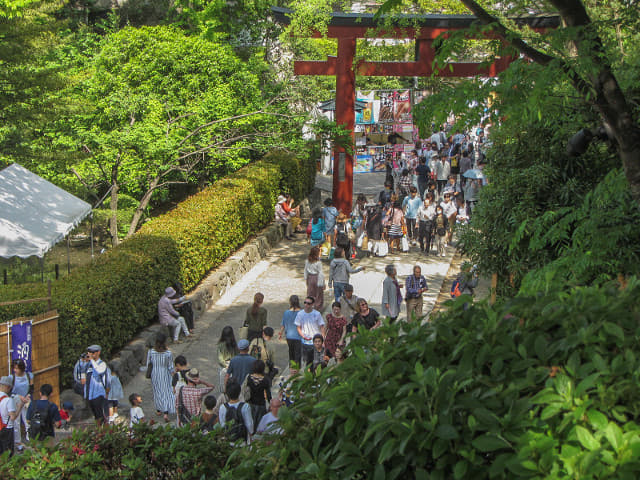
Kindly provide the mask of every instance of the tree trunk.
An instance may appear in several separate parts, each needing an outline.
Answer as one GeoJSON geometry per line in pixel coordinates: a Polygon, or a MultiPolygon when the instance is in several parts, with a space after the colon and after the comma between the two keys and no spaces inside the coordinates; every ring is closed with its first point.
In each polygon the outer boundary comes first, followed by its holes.
{"type": "Polygon", "coordinates": [[[138,224],[143,214],[149,203],[153,193],[159,184],[160,178],[159,176],[155,177],[150,184],[149,188],[144,195],[135,211],[126,237],[128,238],[136,232],[138,224]]]}
{"type": "MultiPolygon", "coordinates": [[[[572,42],[580,57],[589,59],[594,69],[587,79],[581,78],[574,69],[560,58],[556,58],[572,83],[587,103],[592,105],[599,113],[603,121],[611,130],[617,142],[617,149],[634,199],[640,205],[640,126],[634,120],[633,111],[617,81],[600,37],[596,33],[589,34],[588,29],[594,29],[593,24],[581,0],[550,0],[557,10],[568,28],[577,28],[575,38],[572,42]]],[[[495,25],[495,30],[503,39],[532,60],[543,65],[548,65],[554,58],[530,46],[517,35],[507,29],[493,16],[474,0],[460,0],[463,4],[477,16],[482,23],[495,25]]]]}
{"type": "Polygon", "coordinates": [[[111,191],[110,208],[111,212],[110,225],[110,232],[112,244],[113,247],[116,247],[119,243],[117,225],[117,217],[118,195],[119,186],[115,181],[111,191]]]}

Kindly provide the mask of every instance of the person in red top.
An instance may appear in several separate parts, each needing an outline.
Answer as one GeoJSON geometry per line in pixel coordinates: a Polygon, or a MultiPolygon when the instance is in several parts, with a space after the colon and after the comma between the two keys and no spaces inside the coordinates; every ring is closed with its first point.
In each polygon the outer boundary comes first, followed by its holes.
{"type": "Polygon", "coordinates": [[[339,346],[344,344],[344,340],[346,333],[347,320],[341,313],[341,302],[334,302],[332,305],[332,313],[329,313],[326,317],[326,335],[324,342],[325,349],[329,352],[330,356],[334,356],[335,349],[339,346]]]}
{"type": "Polygon", "coordinates": [[[196,368],[192,368],[185,374],[185,378],[188,384],[178,390],[176,397],[176,402],[177,422],[178,426],[182,426],[189,420],[194,417],[199,416],[201,412],[201,406],[203,397],[214,389],[213,385],[199,378],[199,372],[196,368]],[[182,405],[186,411],[186,415],[181,415],[182,405]],[[204,388],[199,386],[204,384],[204,388]]]}
{"type": "Polygon", "coordinates": [[[285,201],[282,205],[282,209],[289,215],[292,229],[292,232],[296,233],[300,233],[299,226],[301,222],[300,211],[300,206],[293,208],[294,199],[290,194],[286,193],[283,196],[285,197],[285,201]]]}

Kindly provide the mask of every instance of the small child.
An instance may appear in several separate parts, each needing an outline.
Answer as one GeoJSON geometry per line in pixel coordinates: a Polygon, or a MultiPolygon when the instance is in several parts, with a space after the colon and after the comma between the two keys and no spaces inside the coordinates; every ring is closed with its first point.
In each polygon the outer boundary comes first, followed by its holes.
{"type": "Polygon", "coordinates": [[[200,428],[202,433],[206,434],[212,431],[214,427],[217,422],[217,416],[214,410],[216,406],[216,399],[213,395],[208,395],[204,400],[205,411],[202,413],[201,418],[200,428]]]}
{"type": "Polygon", "coordinates": [[[180,355],[175,358],[174,363],[174,373],[172,379],[172,385],[176,395],[180,388],[186,385],[187,383],[185,376],[189,370],[188,363],[186,359],[183,355],[180,355]]]}
{"type": "Polygon", "coordinates": [[[129,397],[129,401],[131,405],[130,414],[130,428],[132,428],[134,424],[138,424],[144,421],[144,414],[142,409],[140,405],[142,404],[142,396],[136,393],[132,393],[129,397]]]}
{"type": "Polygon", "coordinates": [[[59,412],[61,419],[61,428],[65,430],[69,430],[69,424],[72,418],[74,409],[73,403],[69,401],[64,401],[62,407],[59,412]]]}
{"type": "Polygon", "coordinates": [[[48,400],[53,391],[53,387],[49,384],[43,384],[40,388],[40,396],[39,400],[30,402],[27,412],[27,420],[29,421],[30,439],[45,439],[55,436],[54,425],[59,428],[61,420],[58,406],[48,400]]]}
{"type": "Polygon", "coordinates": [[[315,374],[317,368],[319,365],[322,369],[326,368],[328,360],[330,359],[329,354],[326,350],[323,345],[324,340],[321,334],[316,334],[313,338],[313,344],[314,348],[313,352],[314,356],[313,358],[313,362],[311,366],[311,372],[315,374]]]}
{"type": "Polygon", "coordinates": [[[111,373],[111,387],[108,396],[109,416],[108,420],[109,424],[113,424],[118,416],[118,401],[124,397],[123,388],[118,376],[117,371],[114,367],[113,362],[109,366],[111,373]]]}

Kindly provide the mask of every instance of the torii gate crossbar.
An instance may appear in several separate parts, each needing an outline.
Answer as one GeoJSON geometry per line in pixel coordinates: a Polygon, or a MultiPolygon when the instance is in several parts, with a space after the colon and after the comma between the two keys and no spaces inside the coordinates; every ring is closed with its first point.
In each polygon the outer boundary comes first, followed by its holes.
{"type": "MultiPolygon", "coordinates": [[[[413,16],[420,26],[411,28],[395,27],[386,27],[372,36],[372,28],[377,27],[375,18],[370,14],[347,14],[334,12],[328,27],[327,37],[337,39],[337,57],[330,57],[325,61],[294,61],[294,71],[295,75],[336,75],[336,103],[335,122],[351,132],[351,145],[354,145],[355,105],[355,75],[370,76],[426,77],[433,75],[445,77],[470,77],[477,76],[494,77],[507,68],[514,58],[504,56],[487,65],[476,63],[450,63],[434,70],[435,51],[432,45],[433,41],[440,36],[446,36],[452,31],[468,28],[478,20],[472,15],[435,15],[413,16]],[[416,60],[409,62],[374,62],[362,61],[354,65],[357,38],[390,38],[397,39],[416,38],[416,60]]],[[[333,200],[337,209],[347,214],[351,212],[353,199],[353,157],[343,146],[336,146],[334,150],[333,177],[333,200]]],[[[541,31],[558,26],[558,16],[519,18],[520,23],[528,24],[533,30],[541,31]]],[[[289,23],[290,10],[275,7],[271,8],[280,23],[289,23]]],[[[498,39],[491,31],[471,38],[498,39]]],[[[313,36],[322,36],[316,32],[313,36]]]]}

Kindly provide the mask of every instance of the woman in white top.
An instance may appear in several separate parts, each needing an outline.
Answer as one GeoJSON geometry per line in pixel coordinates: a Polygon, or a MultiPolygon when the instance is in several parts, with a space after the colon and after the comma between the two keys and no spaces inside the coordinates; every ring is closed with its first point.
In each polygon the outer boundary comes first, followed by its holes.
{"type": "Polygon", "coordinates": [[[324,296],[325,280],[320,259],[320,249],[317,245],[311,248],[307,260],[305,261],[304,276],[307,286],[307,296],[313,297],[315,300],[313,307],[318,311],[322,312],[324,300],[324,296]]]}
{"type": "Polygon", "coordinates": [[[430,254],[433,236],[433,220],[436,214],[435,207],[433,200],[434,196],[431,194],[425,198],[423,205],[418,209],[417,218],[419,222],[419,240],[421,252],[425,252],[426,256],[430,254]]]}

